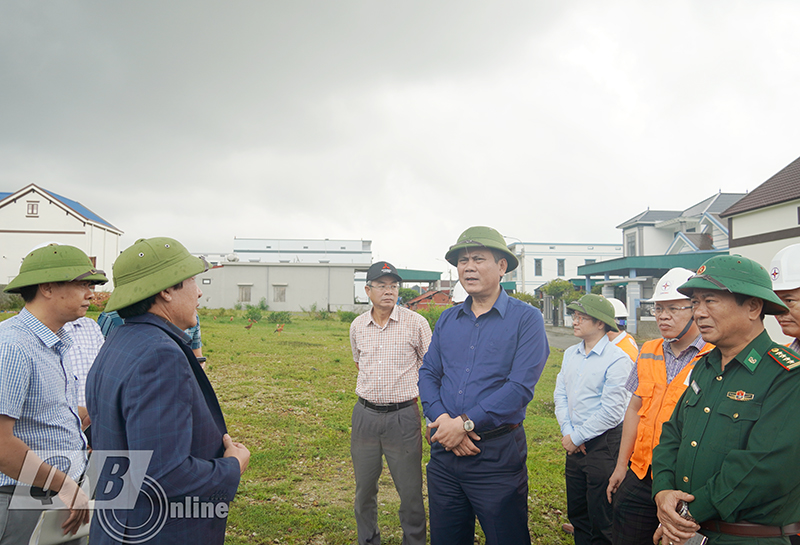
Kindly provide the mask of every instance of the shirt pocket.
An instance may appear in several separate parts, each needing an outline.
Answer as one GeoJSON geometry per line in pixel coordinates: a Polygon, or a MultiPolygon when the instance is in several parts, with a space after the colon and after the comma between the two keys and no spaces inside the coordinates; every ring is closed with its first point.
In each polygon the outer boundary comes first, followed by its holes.
{"type": "Polygon", "coordinates": [[[752,428],[760,416],[762,404],[751,401],[738,401],[724,398],[719,404],[715,411],[717,418],[715,427],[719,430],[717,434],[719,441],[712,441],[713,448],[722,452],[745,448],[752,428]]]}
{"type": "Polygon", "coordinates": [[[640,417],[649,413],[652,404],[655,387],[655,384],[651,382],[640,382],[635,394],[637,396],[641,399],[642,405],[638,413],[640,417]]]}

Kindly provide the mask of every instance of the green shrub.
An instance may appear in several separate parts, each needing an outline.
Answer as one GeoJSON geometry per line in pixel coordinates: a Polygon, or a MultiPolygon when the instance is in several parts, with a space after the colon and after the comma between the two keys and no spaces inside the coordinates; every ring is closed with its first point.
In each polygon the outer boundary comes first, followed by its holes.
{"type": "Polygon", "coordinates": [[[317,303],[315,302],[307,309],[300,307],[302,311],[306,313],[309,318],[315,320],[327,320],[331,318],[332,314],[329,310],[318,307],[317,303]]]}
{"type": "Polygon", "coordinates": [[[530,304],[535,307],[541,309],[541,305],[539,299],[534,296],[534,295],[522,292],[523,293],[514,293],[510,296],[517,299],[530,304]]]}
{"type": "Polygon", "coordinates": [[[250,305],[245,313],[245,317],[249,320],[256,322],[262,320],[262,314],[259,308],[251,306],[250,305]]]}
{"type": "Polygon", "coordinates": [[[24,306],[24,302],[21,296],[17,294],[11,293],[5,293],[0,290],[0,310],[21,310],[24,306]]]}
{"type": "Polygon", "coordinates": [[[240,311],[244,308],[243,307],[242,303],[238,302],[233,306],[234,310],[240,311]]]}
{"type": "Polygon", "coordinates": [[[265,297],[262,297],[259,302],[258,304],[258,308],[263,311],[268,311],[269,309],[269,305],[268,305],[265,297]]]}
{"type": "Polygon", "coordinates": [[[272,323],[291,323],[291,312],[287,311],[273,311],[266,318],[267,322],[272,323]]]}
{"type": "Polygon", "coordinates": [[[443,306],[439,306],[431,304],[424,308],[420,307],[417,311],[419,314],[426,318],[432,330],[435,328],[436,323],[441,315],[446,309],[451,307],[452,305],[443,306]]]}
{"type": "Polygon", "coordinates": [[[341,322],[352,323],[355,318],[359,316],[356,312],[338,310],[337,314],[341,322]]]}

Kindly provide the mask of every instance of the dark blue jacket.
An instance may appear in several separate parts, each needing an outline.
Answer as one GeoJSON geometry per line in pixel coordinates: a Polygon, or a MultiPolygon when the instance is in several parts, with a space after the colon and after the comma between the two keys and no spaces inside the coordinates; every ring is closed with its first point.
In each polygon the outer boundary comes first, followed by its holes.
{"type": "Polygon", "coordinates": [[[92,446],[94,450],[153,451],[144,485],[133,510],[98,510],[94,513],[90,535],[92,545],[131,542],[146,535],[153,535],[148,545],[189,543],[220,544],[224,542],[227,518],[219,516],[234,497],[240,478],[239,463],[234,457],[225,458],[222,438],[226,431],[225,421],[213,389],[187,343],[188,336],[172,324],[151,313],[127,319],[125,324],[113,330],[101,350],[87,378],[87,406],[92,422],[92,446]],[[226,503],[209,517],[209,510],[199,507],[226,503]]]}

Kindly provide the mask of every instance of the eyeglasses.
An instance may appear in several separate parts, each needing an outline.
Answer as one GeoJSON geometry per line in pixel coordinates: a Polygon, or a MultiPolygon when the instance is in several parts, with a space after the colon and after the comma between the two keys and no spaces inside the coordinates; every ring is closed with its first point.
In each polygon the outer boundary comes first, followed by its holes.
{"type": "Polygon", "coordinates": [[[657,317],[665,313],[672,316],[676,315],[679,311],[692,309],[691,305],[687,306],[683,306],[679,307],[673,306],[665,308],[664,307],[656,306],[652,308],[651,313],[652,315],[657,317]]]}
{"type": "Polygon", "coordinates": [[[395,283],[390,285],[378,284],[367,284],[367,286],[379,292],[383,292],[398,291],[399,289],[399,284],[395,283]]]}
{"type": "Polygon", "coordinates": [[[585,314],[579,313],[580,312],[575,312],[572,314],[572,318],[573,324],[581,323],[581,322],[590,320],[591,317],[585,314]]]}

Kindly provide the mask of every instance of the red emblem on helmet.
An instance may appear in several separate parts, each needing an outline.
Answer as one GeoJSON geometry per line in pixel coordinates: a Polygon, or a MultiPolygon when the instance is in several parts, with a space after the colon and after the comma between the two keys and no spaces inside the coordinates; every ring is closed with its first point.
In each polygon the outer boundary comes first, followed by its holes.
{"type": "Polygon", "coordinates": [[[706,269],[705,265],[703,265],[697,270],[697,274],[699,275],[704,273],[706,269]]]}

